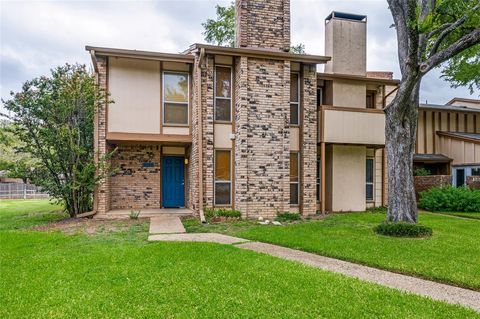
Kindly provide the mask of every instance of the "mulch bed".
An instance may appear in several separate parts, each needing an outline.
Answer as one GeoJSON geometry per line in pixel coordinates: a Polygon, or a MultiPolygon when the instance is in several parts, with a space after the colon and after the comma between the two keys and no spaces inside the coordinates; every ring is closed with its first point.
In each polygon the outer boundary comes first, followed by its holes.
{"type": "Polygon", "coordinates": [[[61,231],[66,234],[74,234],[83,233],[88,235],[92,235],[98,233],[115,232],[128,230],[131,226],[140,225],[148,221],[148,218],[130,219],[102,219],[80,218],[68,218],[63,220],[46,224],[33,227],[32,230],[43,231],[61,231]]]}

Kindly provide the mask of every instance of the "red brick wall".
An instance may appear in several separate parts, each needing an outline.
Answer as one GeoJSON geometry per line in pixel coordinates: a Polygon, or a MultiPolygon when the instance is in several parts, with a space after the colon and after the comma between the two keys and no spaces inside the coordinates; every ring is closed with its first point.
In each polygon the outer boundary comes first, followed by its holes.
{"type": "Polygon", "coordinates": [[[421,192],[427,190],[431,188],[436,187],[451,185],[451,175],[431,175],[429,176],[414,176],[414,184],[416,195],[418,200],[420,191],[421,192]]]}
{"type": "Polygon", "coordinates": [[[467,176],[467,181],[466,181],[469,188],[474,189],[480,189],[480,176],[467,176]]]}

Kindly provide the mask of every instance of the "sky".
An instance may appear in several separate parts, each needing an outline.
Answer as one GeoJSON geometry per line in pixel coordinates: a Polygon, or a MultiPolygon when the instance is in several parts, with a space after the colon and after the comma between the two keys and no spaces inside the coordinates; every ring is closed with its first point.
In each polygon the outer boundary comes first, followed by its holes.
{"type": "MultiPolygon", "coordinates": [[[[2,99],[9,99],[9,91],[19,91],[23,82],[32,78],[48,74],[51,68],[66,63],[83,63],[91,66],[89,54],[85,50],[85,45],[164,52],[181,52],[193,43],[205,43],[201,23],[207,19],[215,17],[215,4],[226,5],[231,1],[206,0],[120,1],[14,1],[0,0],[0,93],[2,99]]],[[[307,53],[324,55],[324,19],[332,11],[338,11],[368,15],[367,36],[367,69],[373,71],[393,71],[396,78],[400,76],[398,64],[395,30],[390,27],[393,21],[385,0],[362,0],[336,1],[316,0],[291,0],[291,44],[304,43],[307,53]]],[[[478,91],[471,96],[466,88],[452,89],[448,83],[441,79],[439,70],[434,70],[423,79],[421,89],[421,102],[440,104],[445,103],[455,96],[460,97],[478,98],[478,91]]]]}

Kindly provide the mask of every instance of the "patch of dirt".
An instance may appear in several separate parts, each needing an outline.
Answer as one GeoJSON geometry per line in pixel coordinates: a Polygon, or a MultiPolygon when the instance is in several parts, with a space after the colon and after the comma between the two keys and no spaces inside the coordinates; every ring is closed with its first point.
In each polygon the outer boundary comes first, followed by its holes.
{"type": "Polygon", "coordinates": [[[33,227],[32,230],[43,231],[54,231],[58,230],[70,235],[75,234],[82,234],[93,235],[99,233],[104,233],[124,231],[133,226],[138,226],[148,222],[148,218],[130,219],[102,219],[80,218],[68,218],[63,220],[46,224],[33,227]]]}

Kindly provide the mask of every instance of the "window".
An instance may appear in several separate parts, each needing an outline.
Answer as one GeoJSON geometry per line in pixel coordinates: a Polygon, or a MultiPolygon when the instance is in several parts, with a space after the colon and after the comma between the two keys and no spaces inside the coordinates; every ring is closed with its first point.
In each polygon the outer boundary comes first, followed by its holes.
{"type": "Polygon", "coordinates": [[[299,202],[299,170],[300,172],[299,165],[300,161],[299,160],[299,153],[297,152],[291,152],[290,155],[290,204],[298,204],[299,202]]]}
{"type": "Polygon", "coordinates": [[[317,111],[319,111],[321,106],[323,103],[323,89],[320,87],[318,87],[317,90],[317,111]]]}
{"type": "Polygon", "coordinates": [[[215,150],[215,192],[214,196],[215,200],[215,205],[229,205],[231,202],[231,152],[228,150],[215,150]]]}
{"type": "Polygon", "coordinates": [[[471,171],[471,175],[474,176],[480,176],[480,167],[478,168],[472,168],[471,171]]]}
{"type": "Polygon", "coordinates": [[[231,121],[231,102],[232,80],[232,71],[231,67],[221,66],[216,66],[215,69],[215,119],[217,121],[231,121]]]}
{"type": "Polygon", "coordinates": [[[184,73],[163,72],[163,124],[184,125],[188,125],[188,112],[189,90],[189,75],[184,73]]]}
{"type": "Polygon", "coordinates": [[[374,159],[372,158],[367,158],[366,161],[366,200],[369,201],[373,201],[374,193],[374,185],[373,181],[374,177],[374,159]]]}
{"type": "Polygon", "coordinates": [[[300,87],[299,74],[297,73],[291,73],[290,90],[290,124],[297,125],[301,124],[300,123],[299,119],[300,117],[300,108],[299,97],[300,87]]]}
{"type": "Polygon", "coordinates": [[[461,168],[463,169],[456,169],[456,177],[455,182],[456,180],[456,185],[457,187],[461,187],[465,185],[465,169],[461,168]]]}
{"type": "Polygon", "coordinates": [[[377,92],[373,91],[367,91],[366,100],[366,108],[371,109],[375,109],[375,93],[377,92]]]}

